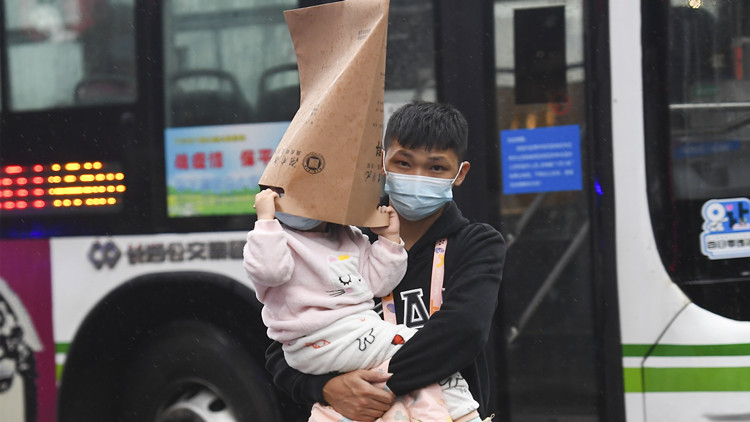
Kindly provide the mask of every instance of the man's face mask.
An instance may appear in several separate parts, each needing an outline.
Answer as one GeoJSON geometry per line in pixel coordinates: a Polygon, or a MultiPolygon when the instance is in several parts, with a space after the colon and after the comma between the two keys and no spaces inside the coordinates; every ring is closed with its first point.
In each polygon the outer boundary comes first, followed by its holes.
{"type": "Polygon", "coordinates": [[[322,221],[309,218],[301,217],[281,212],[276,212],[275,216],[279,221],[288,226],[295,229],[304,231],[313,229],[323,222],[322,221]]]}
{"type": "Polygon", "coordinates": [[[447,179],[423,176],[409,175],[391,172],[386,172],[385,192],[389,197],[394,208],[404,219],[411,221],[417,221],[432,215],[453,198],[452,191],[453,184],[460,173],[463,164],[462,162],[456,175],[453,179],[447,179]]]}

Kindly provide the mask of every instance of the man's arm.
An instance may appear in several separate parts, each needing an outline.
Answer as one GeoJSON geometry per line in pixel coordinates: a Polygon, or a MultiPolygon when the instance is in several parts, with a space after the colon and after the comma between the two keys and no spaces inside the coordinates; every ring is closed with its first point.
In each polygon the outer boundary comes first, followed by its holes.
{"type": "Polygon", "coordinates": [[[394,374],[387,384],[396,395],[402,395],[442,380],[470,365],[487,343],[491,326],[497,306],[499,290],[505,256],[505,242],[497,231],[486,225],[474,225],[458,238],[449,240],[447,248],[443,303],[441,307],[412,338],[408,340],[392,358],[388,370],[394,374]]]}
{"type": "Polygon", "coordinates": [[[374,383],[387,381],[390,375],[368,370],[359,370],[344,374],[309,375],[298,371],[288,365],[284,357],[282,347],[279,342],[273,342],[266,351],[266,368],[273,375],[274,383],[294,400],[300,403],[311,404],[316,402],[332,406],[337,412],[350,419],[370,422],[382,416],[384,412],[388,410],[395,399],[393,394],[372,385],[374,383]]]}

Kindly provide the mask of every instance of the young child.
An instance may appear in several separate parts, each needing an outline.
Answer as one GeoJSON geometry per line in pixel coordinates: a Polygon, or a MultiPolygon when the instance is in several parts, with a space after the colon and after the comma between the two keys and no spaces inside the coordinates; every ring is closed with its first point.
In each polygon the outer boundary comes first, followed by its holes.
{"type": "MultiPolygon", "coordinates": [[[[282,343],[284,355],[289,365],[304,373],[319,374],[374,368],[388,360],[417,331],[402,325],[392,324],[381,319],[373,309],[373,298],[385,296],[396,287],[405,273],[407,255],[400,237],[398,216],[392,207],[380,207],[380,212],[389,213],[389,225],[370,229],[379,237],[372,245],[358,228],[298,217],[275,211],[276,192],[266,188],[256,196],[255,206],[258,218],[254,229],[248,233],[244,254],[244,266],[254,285],[258,299],[263,303],[262,316],[270,338],[282,343]]],[[[441,387],[446,406],[453,420],[467,421],[478,416],[478,403],[473,399],[463,378],[458,373],[441,387]]],[[[423,420],[446,420],[448,413],[436,417],[434,413],[423,420]]]]}

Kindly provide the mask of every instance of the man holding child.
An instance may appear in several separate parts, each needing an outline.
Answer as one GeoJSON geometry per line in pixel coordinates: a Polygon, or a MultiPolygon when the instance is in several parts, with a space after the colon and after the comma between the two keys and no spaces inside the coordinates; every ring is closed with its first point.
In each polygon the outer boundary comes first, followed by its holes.
{"type": "Polygon", "coordinates": [[[298,402],[327,404],[345,417],[360,421],[374,421],[392,406],[395,398],[444,380],[454,373],[460,373],[465,380],[473,397],[479,404],[478,413],[484,417],[489,413],[490,381],[486,348],[496,308],[506,249],[502,236],[491,225],[468,222],[452,199],[452,187],[464,184],[471,163],[463,160],[468,140],[468,125],[461,113],[451,106],[437,103],[415,102],[402,107],[389,118],[384,141],[384,171],[386,176],[385,191],[399,218],[401,239],[408,254],[406,273],[389,299],[378,304],[384,314],[395,313],[396,322],[419,330],[391,357],[387,373],[365,370],[317,375],[304,374],[290,367],[285,360],[280,343],[273,343],[267,351],[267,368],[274,376],[274,382],[298,402]],[[442,306],[431,316],[430,307],[433,266],[443,267],[442,306]],[[444,253],[438,263],[434,264],[438,240],[444,253]],[[386,382],[387,390],[372,385],[386,382]]]}

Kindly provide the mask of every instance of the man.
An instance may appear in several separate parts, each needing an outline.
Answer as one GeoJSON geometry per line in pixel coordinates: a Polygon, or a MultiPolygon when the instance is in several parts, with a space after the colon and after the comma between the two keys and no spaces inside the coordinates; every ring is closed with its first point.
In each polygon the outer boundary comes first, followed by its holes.
{"type": "Polygon", "coordinates": [[[388,375],[361,369],[345,374],[307,375],[290,368],[284,360],[280,343],[271,344],[267,352],[267,368],[274,376],[274,382],[297,401],[308,403],[318,402],[328,404],[341,414],[353,420],[374,421],[392,405],[396,395],[402,395],[440,381],[458,371],[467,382],[474,399],[480,404],[479,415],[487,415],[490,383],[486,350],[491,325],[496,308],[505,255],[505,243],[501,235],[488,224],[469,223],[452,200],[452,187],[463,184],[471,164],[463,160],[468,140],[468,125],[459,111],[444,104],[417,102],[403,106],[389,118],[384,141],[385,192],[399,216],[402,238],[409,255],[407,272],[393,294],[397,322],[420,329],[390,360],[388,375]],[[441,309],[430,316],[429,307],[434,251],[437,240],[447,238],[444,262],[443,301],[441,309]],[[385,380],[390,392],[371,385],[385,380]]]}

